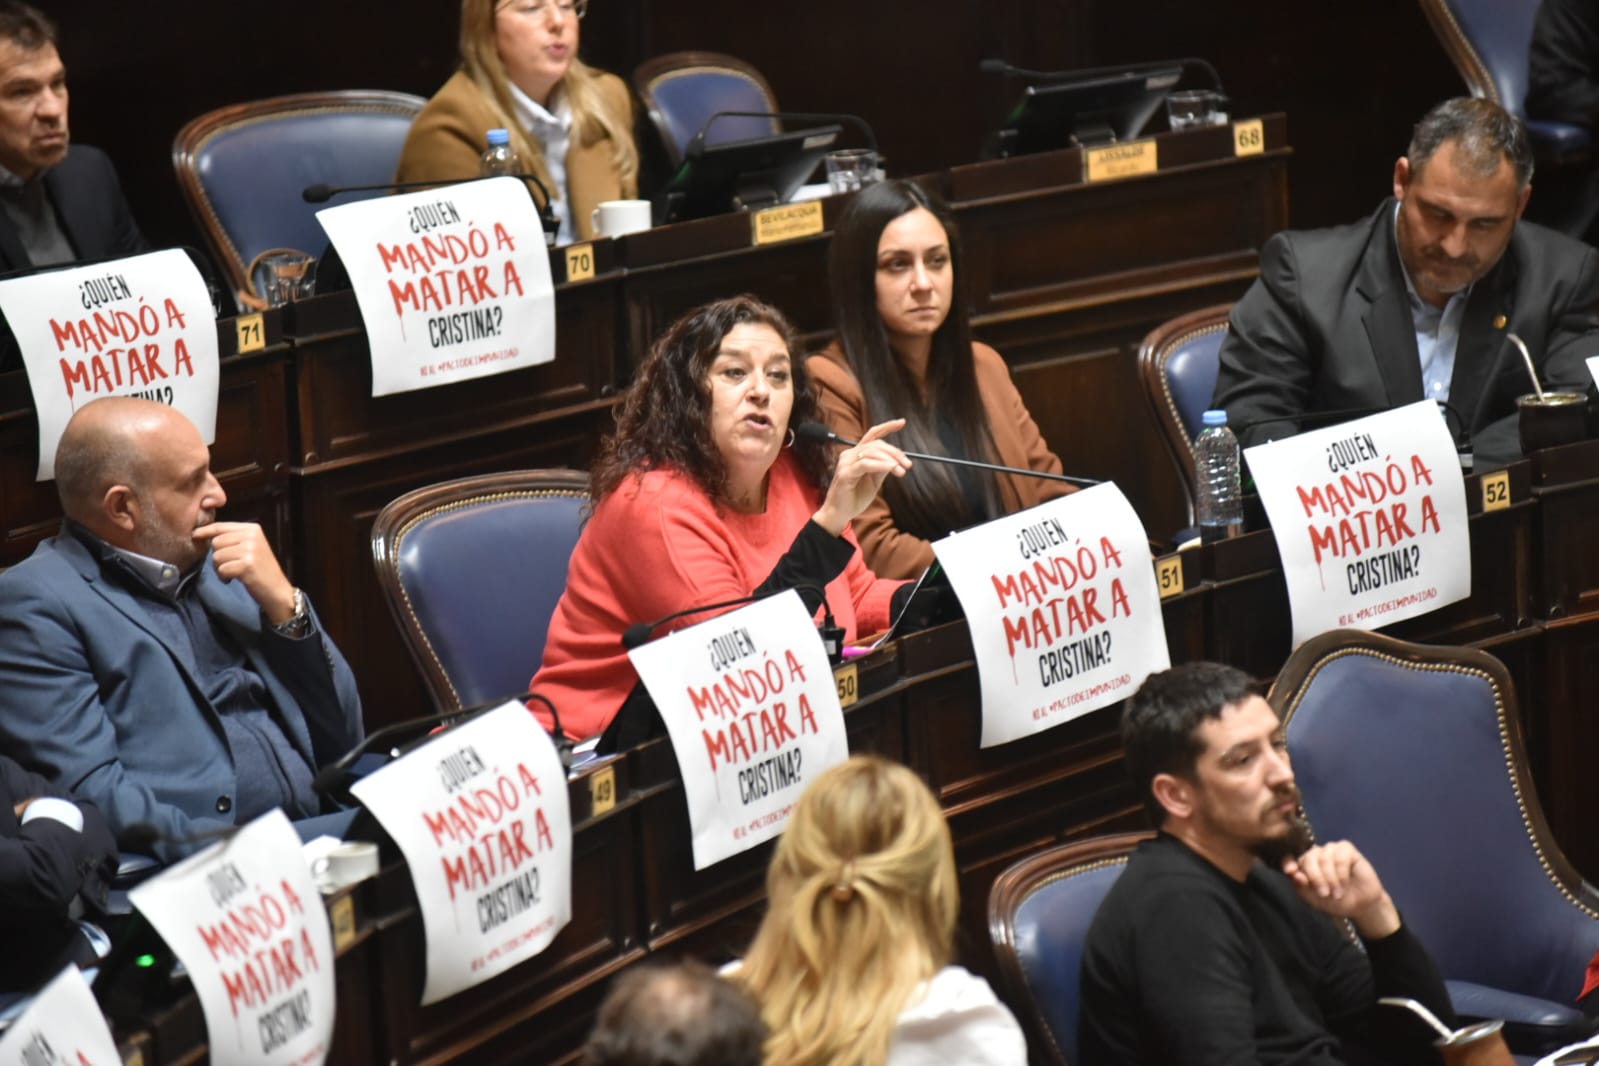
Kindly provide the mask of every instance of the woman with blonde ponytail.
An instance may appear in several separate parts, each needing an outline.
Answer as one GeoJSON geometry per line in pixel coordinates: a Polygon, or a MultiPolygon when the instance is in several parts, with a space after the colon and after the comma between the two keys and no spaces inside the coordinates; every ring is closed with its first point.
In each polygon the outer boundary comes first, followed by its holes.
{"type": "Polygon", "coordinates": [[[633,110],[627,87],[619,78],[586,65],[577,57],[580,24],[590,0],[462,0],[460,51],[463,64],[416,117],[402,152],[395,181],[462,181],[478,177],[489,128],[506,128],[525,172],[535,175],[553,194],[562,243],[593,238],[592,211],[602,201],[636,197],[639,157],[633,138],[633,110]]]}
{"type": "Polygon", "coordinates": [[[876,756],[856,756],[824,773],[804,793],[776,850],[767,876],[768,912],[736,976],[758,1000],[771,1035],[766,1046],[766,1066],[906,1066],[923,1063],[1017,1065],[1026,1063],[1025,1041],[1014,1018],[983,980],[950,963],[958,906],[958,890],[950,834],[936,800],[919,778],[905,767],[876,756]]]}

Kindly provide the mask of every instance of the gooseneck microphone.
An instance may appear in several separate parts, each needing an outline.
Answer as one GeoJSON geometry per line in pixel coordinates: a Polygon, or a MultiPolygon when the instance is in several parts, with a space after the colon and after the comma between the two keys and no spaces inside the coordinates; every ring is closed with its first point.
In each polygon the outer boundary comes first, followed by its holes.
{"type": "Polygon", "coordinates": [[[813,593],[820,600],[823,622],[819,629],[830,660],[836,662],[841,654],[844,634],[843,629],[837,625],[824,589],[814,583],[796,583],[781,588],[751,594],[716,603],[695,606],[675,612],[650,622],[635,623],[626,629],[621,638],[624,648],[632,650],[648,642],[659,627],[683,617],[737,606],[765,599],[790,590],[813,593]]]}
{"type": "MultiPolygon", "coordinates": [[[[347,193],[380,191],[399,192],[441,187],[464,183],[457,181],[414,181],[410,182],[394,182],[365,185],[335,186],[324,183],[311,184],[302,190],[302,199],[308,203],[323,203],[335,196],[347,193]]],[[[530,174],[510,175],[536,187],[543,196],[543,204],[536,205],[542,226],[546,234],[546,244],[552,244],[560,223],[552,208],[550,191],[537,176],[530,174]]]]}
{"type": "MultiPolygon", "coordinates": [[[[1102,480],[1070,475],[1052,473],[946,456],[908,451],[902,451],[905,456],[915,459],[974,468],[1000,473],[1064,482],[1082,487],[1090,487],[1101,484],[1102,480]]],[[[796,439],[819,443],[833,443],[848,447],[856,447],[860,443],[842,437],[821,424],[813,421],[808,421],[796,425],[795,432],[796,439]]]]}
{"type": "MultiPolygon", "coordinates": [[[[349,768],[359,759],[390,738],[411,734],[440,725],[456,726],[504,705],[508,700],[502,699],[459,710],[424,716],[389,724],[369,734],[350,750],[318,771],[312,781],[312,788],[320,795],[327,796],[341,802],[348,802],[354,798],[341,782],[349,768]]],[[[536,693],[525,692],[509,698],[524,704],[530,699],[536,699],[550,709],[553,728],[551,735],[563,760],[563,765],[568,767],[573,741],[564,733],[557,710],[549,699],[536,693]]]]}

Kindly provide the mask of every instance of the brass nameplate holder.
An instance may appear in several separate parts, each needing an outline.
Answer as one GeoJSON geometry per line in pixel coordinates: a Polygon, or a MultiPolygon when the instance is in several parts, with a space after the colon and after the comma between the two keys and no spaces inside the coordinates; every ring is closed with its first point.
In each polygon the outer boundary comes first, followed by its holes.
{"type": "Polygon", "coordinates": [[[1142,140],[1084,149],[1083,154],[1085,180],[1091,183],[1154,174],[1158,168],[1158,154],[1156,141],[1142,140]]]}
{"type": "Polygon", "coordinates": [[[795,204],[780,205],[755,212],[751,215],[753,246],[762,246],[820,234],[824,231],[823,207],[820,201],[813,200],[795,204]]]}

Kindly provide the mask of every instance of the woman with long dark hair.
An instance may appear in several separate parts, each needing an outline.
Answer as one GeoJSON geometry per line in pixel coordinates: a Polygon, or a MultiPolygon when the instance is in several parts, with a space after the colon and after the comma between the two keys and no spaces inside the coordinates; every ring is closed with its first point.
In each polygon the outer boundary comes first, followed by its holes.
{"type": "MultiPolygon", "coordinates": [[[[1054,473],[1062,469],[1028,412],[1001,357],[992,348],[972,341],[964,290],[959,234],[945,204],[912,181],[891,181],[868,187],[855,197],[834,231],[829,274],[837,337],[828,348],[807,360],[827,423],[837,433],[854,441],[869,426],[893,417],[906,420],[895,441],[903,449],[1054,473]]],[[[952,532],[1073,491],[1066,483],[922,461],[909,476],[885,484],[882,495],[855,519],[854,527],[869,566],[882,577],[914,577],[934,561],[930,542],[952,532]]]]}
{"type": "MultiPolygon", "coordinates": [[[[616,432],[604,442],[589,481],[594,508],[571,558],[567,587],[552,617],[541,667],[529,688],[559,707],[563,729],[578,739],[604,732],[639,681],[620,639],[629,626],[703,604],[806,585],[822,588],[846,640],[886,628],[899,582],[875,578],[862,561],[848,523],[876,496],[885,478],[910,468],[905,455],[881,438],[899,428],[898,421],[873,427],[861,435],[861,444],[830,460],[823,444],[794,438],[790,426],[817,417],[815,398],[803,361],[792,359],[793,330],[778,311],[750,296],[739,296],[689,311],[651,349],[622,402],[616,432]]],[[[662,626],[662,631],[703,621],[709,614],[696,614],[662,626]]],[[[823,605],[815,592],[800,589],[801,598],[813,612],[823,605]]],[[[548,713],[536,699],[530,707],[550,727],[548,713]]]]}

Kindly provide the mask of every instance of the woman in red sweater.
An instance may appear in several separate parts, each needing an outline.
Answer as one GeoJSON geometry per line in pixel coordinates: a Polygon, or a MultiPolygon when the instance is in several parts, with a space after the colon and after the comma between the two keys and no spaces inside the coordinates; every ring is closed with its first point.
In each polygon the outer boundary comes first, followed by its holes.
{"type": "MultiPolygon", "coordinates": [[[[601,747],[610,750],[639,740],[654,718],[620,638],[627,627],[691,607],[807,584],[826,588],[828,604],[847,641],[888,626],[893,595],[902,583],[875,578],[860,557],[850,523],[876,496],[885,478],[908,471],[911,461],[882,437],[903,425],[898,420],[873,427],[832,462],[823,443],[793,439],[791,426],[817,418],[817,402],[802,360],[795,359],[793,330],[779,312],[750,296],[740,296],[694,309],[675,322],[647,356],[621,405],[617,431],[603,443],[589,482],[594,508],[572,556],[567,586],[552,618],[542,665],[529,687],[558,708],[563,729],[580,740],[606,731],[626,703],[635,706],[601,747]]],[[[704,621],[709,611],[675,620],[659,632],[704,621]]],[[[529,706],[549,728],[548,713],[536,699],[529,706]]],[[[820,598],[801,589],[806,606],[820,610],[820,598]]]]}

